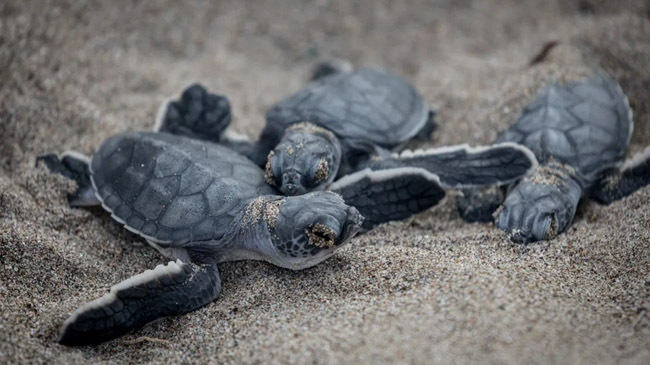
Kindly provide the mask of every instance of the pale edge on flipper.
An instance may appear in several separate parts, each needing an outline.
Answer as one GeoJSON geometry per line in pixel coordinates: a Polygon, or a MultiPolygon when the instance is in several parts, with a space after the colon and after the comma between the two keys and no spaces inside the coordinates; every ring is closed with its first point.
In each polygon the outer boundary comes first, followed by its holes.
{"type": "Polygon", "coordinates": [[[159,106],[158,109],[156,113],[155,122],[153,129],[154,132],[160,132],[161,127],[165,117],[168,104],[180,96],[171,96],[164,99],[159,106]]]}
{"type": "Polygon", "coordinates": [[[650,145],[642,151],[629,158],[622,164],[618,170],[602,177],[600,181],[594,186],[592,191],[593,197],[601,203],[608,204],[625,197],[646,186],[650,183],[650,145]],[[641,167],[642,171],[632,171],[641,167]]]}
{"type": "Polygon", "coordinates": [[[63,152],[60,157],[61,161],[62,159],[68,156],[76,159],[81,160],[86,163],[90,166],[90,164],[91,158],[88,156],[81,153],[77,151],[72,150],[68,150],[68,151],[63,152]]]}
{"type": "Polygon", "coordinates": [[[242,133],[237,132],[231,128],[227,128],[223,133],[221,137],[221,140],[225,141],[234,142],[241,142],[254,143],[254,141],[246,135],[242,133]]]}
{"type": "MultiPolygon", "coordinates": [[[[531,165],[527,172],[519,177],[509,180],[500,182],[500,185],[504,185],[524,177],[531,175],[537,168],[539,164],[533,152],[528,148],[520,144],[512,142],[503,142],[485,146],[472,147],[467,144],[463,144],[426,149],[406,150],[390,155],[394,158],[406,158],[423,156],[449,153],[463,150],[468,154],[476,154],[484,152],[494,148],[503,147],[509,147],[520,151],[530,159],[531,165]]],[[[451,186],[441,184],[444,187],[452,189],[458,189],[476,187],[473,185],[458,184],[451,186]]]]}
{"type": "Polygon", "coordinates": [[[437,204],[445,195],[445,191],[441,186],[438,176],[422,168],[414,167],[400,167],[383,170],[374,170],[367,168],[346,176],[330,185],[328,190],[341,194],[346,203],[357,208],[365,218],[363,228],[367,231],[375,226],[389,221],[405,219],[409,216],[423,211],[437,204]],[[416,179],[410,183],[419,184],[423,190],[414,195],[406,186],[397,187],[391,184],[377,191],[372,186],[376,184],[390,183],[394,178],[416,179]],[[382,199],[377,200],[379,196],[392,193],[399,194],[398,189],[405,189],[409,196],[387,202],[382,199]],[[407,211],[400,209],[396,211],[389,207],[404,204],[408,207],[407,211]],[[357,200],[364,199],[377,203],[368,205],[357,200]],[[361,186],[360,182],[368,178],[368,185],[361,186]],[[375,214],[376,207],[385,213],[375,214]]]}
{"type": "Polygon", "coordinates": [[[80,315],[88,311],[109,305],[117,300],[117,293],[122,290],[126,289],[155,280],[164,276],[177,274],[182,271],[182,266],[187,265],[179,259],[175,261],[171,261],[166,265],[161,264],[152,270],[147,270],[142,273],[133,276],[111,287],[109,292],[101,297],[83,305],[73,312],[66,320],[61,327],[56,341],[60,342],[69,325],[75,322],[80,315]]]}
{"type": "Polygon", "coordinates": [[[374,170],[367,168],[345,176],[329,185],[328,190],[336,192],[348,186],[353,185],[365,178],[369,178],[371,182],[387,181],[397,176],[408,175],[420,175],[430,181],[442,186],[442,185],[438,176],[422,168],[416,167],[402,167],[383,170],[374,170]]]}
{"type": "Polygon", "coordinates": [[[627,170],[633,169],[638,166],[646,162],[650,157],[650,146],[648,146],[642,151],[637,153],[633,156],[629,158],[624,162],[620,168],[621,174],[627,170]]]}

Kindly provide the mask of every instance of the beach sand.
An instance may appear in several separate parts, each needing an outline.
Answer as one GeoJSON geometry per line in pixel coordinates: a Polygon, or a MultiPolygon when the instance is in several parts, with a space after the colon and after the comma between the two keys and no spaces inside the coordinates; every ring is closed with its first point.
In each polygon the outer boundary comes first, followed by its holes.
{"type": "Polygon", "coordinates": [[[650,363],[650,186],[608,207],[590,201],[581,205],[573,225],[556,239],[523,247],[513,244],[491,224],[464,224],[455,210],[454,191],[440,205],[405,221],[386,224],[358,237],[328,261],[298,273],[257,261],[220,264],[224,287],[218,300],[188,315],[164,319],[117,340],[93,347],[67,348],[54,342],[59,326],[75,308],[104,294],[113,284],[166,261],[137,236],[126,231],[100,209],[70,209],[65,196],[75,184],[34,165],[36,155],[72,149],[89,154],[108,136],[122,131],[151,129],[160,100],[177,94],[195,80],[231,98],[234,130],[255,138],[264,122],[264,112],[274,103],[304,85],[317,61],[339,57],[358,65],[387,68],[411,81],[438,112],[439,127],[432,139],[433,145],[490,143],[547,82],[573,80],[602,66],[616,78],[630,98],[636,125],[629,153],[641,151],[650,141],[650,4],[646,1],[430,1],[378,2],[319,1],[309,5],[299,0],[278,2],[254,1],[189,2],[167,1],[33,1],[0,2],[0,363],[305,363],[650,363]],[[528,66],[547,42],[559,42],[540,63],[528,66]]]}

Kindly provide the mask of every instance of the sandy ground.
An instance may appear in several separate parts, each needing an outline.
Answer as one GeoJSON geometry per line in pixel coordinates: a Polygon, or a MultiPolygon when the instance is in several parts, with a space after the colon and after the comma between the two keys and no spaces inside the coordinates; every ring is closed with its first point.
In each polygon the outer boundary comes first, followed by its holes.
{"type": "Polygon", "coordinates": [[[430,104],[439,110],[439,128],[432,141],[435,146],[463,142],[489,143],[550,80],[569,80],[603,66],[621,83],[635,112],[636,127],[630,151],[638,151],[650,141],[650,4],[646,1],[410,1],[378,2],[319,1],[308,6],[301,1],[230,1],[213,2],[143,1],[0,1],[0,363],[31,362],[66,363],[110,362],[329,363],[650,363],[650,187],[606,208],[590,201],[583,205],[568,232],[551,241],[523,248],[512,244],[491,225],[464,225],[455,211],[452,194],[441,205],[407,221],[384,225],[360,237],[325,263],[301,272],[290,272],[259,261],[221,264],[224,286],[220,298],[204,308],[181,317],[162,320],[120,339],[96,347],[66,348],[53,342],[59,325],[78,306],[106,292],[111,285],[166,260],[100,210],[69,209],[64,196],[75,185],[32,165],[37,154],[75,149],[89,154],[103,139],[116,132],[151,128],[158,103],[196,79],[229,96],[234,107],[234,129],[255,137],[268,107],[305,83],[312,66],[320,59],[343,56],[357,65],[385,66],[414,83],[430,104]],[[550,41],[560,42],[543,62],[529,68],[529,61],[550,41]]]}

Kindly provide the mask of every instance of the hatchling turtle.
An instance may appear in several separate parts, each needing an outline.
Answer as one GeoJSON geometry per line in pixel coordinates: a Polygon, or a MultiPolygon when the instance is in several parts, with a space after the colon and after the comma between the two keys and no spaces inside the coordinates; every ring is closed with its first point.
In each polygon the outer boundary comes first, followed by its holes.
{"type": "MultiPolygon", "coordinates": [[[[535,153],[540,165],[533,174],[512,185],[505,195],[505,199],[495,214],[496,225],[508,233],[514,242],[523,243],[551,239],[568,228],[573,219],[580,200],[591,197],[606,204],[626,196],[650,182],[650,147],[621,166],[633,129],[632,112],[627,98],[618,84],[607,75],[599,73],[584,80],[563,85],[553,84],[544,88],[533,102],[525,108],[513,125],[498,136],[497,142],[512,142],[525,145],[535,153]]],[[[465,191],[465,195],[457,200],[460,213],[468,221],[492,221],[492,211],[499,206],[504,196],[502,191],[465,191]]]]}
{"type": "Polygon", "coordinates": [[[207,304],[219,296],[221,281],[217,266],[219,262],[246,259],[264,260],[281,267],[297,270],[313,266],[329,257],[359,230],[363,218],[355,208],[345,204],[340,195],[332,192],[316,192],[296,197],[281,196],[264,182],[264,172],[248,159],[223,146],[164,133],[130,132],[113,136],[104,141],[90,159],[79,154],[67,153],[60,160],[55,154],[39,157],[50,169],[75,179],[80,187],[70,201],[73,206],[100,205],[129,230],[140,235],[172,261],[127,279],[112,287],[109,293],[80,307],[64,323],[60,332],[59,342],[66,345],[80,345],[96,343],[118,337],[157,318],[187,313],[207,304]]]}
{"type": "Polygon", "coordinates": [[[404,218],[436,204],[445,195],[436,176],[422,169],[401,167],[379,171],[364,170],[347,176],[332,187],[333,192],[314,192],[294,197],[280,196],[275,188],[265,183],[263,170],[243,155],[221,145],[162,132],[130,132],[108,138],[90,159],[78,153],[66,153],[60,158],[54,154],[38,157],[49,169],[75,180],[78,185],[77,192],[68,196],[71,205],[77,207],[101,205],[129,230],[140,235],[167,257],[176,260],[151,272],[137,275],[113,287],[109,294],[80,308],[64,323],[59,341],[69,345],[92,343],[114,338],[159,317],[188,312],[208,303],[218,295],[220,282],[216,264],[225,261],[245,259],[265,260],[285,268],[300,269],[312,266],[328,257],[362,227],[368,229],[379,223],[404,218]],[[366,222],[356,206],[370,216],[366,222]]]}
{"type": "Polygon", "coordinates": [[[337,179],[353,172],[368,168],[374,171],[402,167],[418,167],[438,176],[441,185],[451,188],[490,184],[506,184],[530,172],[536,163],[532,153],[522,146],[508,142],[486,147],[474,148],[463,145],[396,155],[391,153],[412,138],[428,139],[433,127],[434,113],[426,107],[422,98],[413,87],[396,75],[380,70],[364,68],[351,72],[323,72],[326,76],[318,78],[299,91],[273,106],[266,115],[267,123],[257,143],[232,138],[224,132],[230,121],[230,105],[225,96],[210,93],[199,83],[188,87],[178,101],[164,102],[157,117],[156,130],[183,134],[224,144],[248,156],[265,169],[267,182],[289,196],[325,189],[337,179]]]}

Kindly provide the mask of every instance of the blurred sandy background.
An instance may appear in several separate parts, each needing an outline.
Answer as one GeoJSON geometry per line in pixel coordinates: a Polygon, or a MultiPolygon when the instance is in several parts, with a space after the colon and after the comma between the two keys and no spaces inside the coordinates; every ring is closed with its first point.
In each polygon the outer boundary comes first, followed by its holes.
{"type": "Polygon", "coordinates": [[[0,363],[168,362],[217,363],[650,363],[650,187],[606,208],[592,202],[584,203],[568,232],[551,241],[523,248],[512,244],[491,225],[464,225],[455,211],[452,192],[443,204],[407,221],[384,225],[358,238],[329,261],[303,272],[290,272],[259,261],[221,264],[224,286],[220,299],[189,315],[162,320],[120,339],[96,347],[68,348],[53,343],[59,324],[78,306],[105,293],[114,283],[165,261],[162,257],[99,210],[69,209],[64,195],[75,184],[33,166],[36,155],[73,149],[89,154],[108,135],[126,130],[151,129],[158,103],[196,79],[231,98],[235,130],[256,137],[268,106],[304,85],[315,62],[334,57],[349,58],[355,65],[384,67],[409,79],[439,112],[439,125],[432,144],[490,143],[548,81],[574,79],[600,66],[612,74],[630,97],[636,124],[630,152],[640,151],[650,140],[650,1],[571,1],[314,1],[232,1],[0,1],[0,363]],[[528,66],[545,44],[559,42],[539,64],[528,66]]]}

